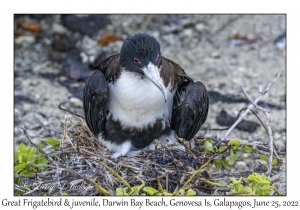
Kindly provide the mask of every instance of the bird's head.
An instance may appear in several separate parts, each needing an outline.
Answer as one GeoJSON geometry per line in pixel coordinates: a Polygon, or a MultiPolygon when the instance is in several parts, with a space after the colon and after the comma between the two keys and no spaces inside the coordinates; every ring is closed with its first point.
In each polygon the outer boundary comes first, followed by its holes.
{"type": "Polygon", "coordinates": [[[123,68],[128,71],[135,72],[149,78],[152,83],[161,91],[164,96],[166,102],[166,90],[161,77],[160,76],[160,69],[159,69],[161,65],[162,59],[159,42],[152,36],[145,34],[135,34],[135,35],[125,40],[122,46],[120,54],[120,63],[123,68]]]}

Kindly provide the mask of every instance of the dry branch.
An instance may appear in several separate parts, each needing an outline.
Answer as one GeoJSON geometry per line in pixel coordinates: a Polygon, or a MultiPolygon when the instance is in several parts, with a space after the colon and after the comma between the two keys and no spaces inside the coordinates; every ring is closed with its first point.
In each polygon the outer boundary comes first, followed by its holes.
{"type": "Polygon", "coordinates": [[[251,103],[245,111],[240,116],[238,119],[230,128],[225,134],[222,139],[223,140],[225,140],[229,134],[243,118],[248,112],[252,110],[253,107],[258,110],[264,113],[266,117],[266,122],[265,124],[267,128],[268,132],[267,131],[269,138],[269,154],[268,169],[266,173],[269,177],[270,175],[272,170],[273,152],[274,151],[273,146],[273,139],[272,130],[269,123],[270,121],[269,111],[257,105],[257,102],[263,98],[268,92],[272,86],[278,79],[285,70],[286,69],[282,69],[277,75],[274,79],[267,87],[263,92],[259,91],[260,93],[259,97],[258,97],[253,101],[249,95],[246,92],[242,86],[241,87],[242,91],[249,102],[251,103]]]}

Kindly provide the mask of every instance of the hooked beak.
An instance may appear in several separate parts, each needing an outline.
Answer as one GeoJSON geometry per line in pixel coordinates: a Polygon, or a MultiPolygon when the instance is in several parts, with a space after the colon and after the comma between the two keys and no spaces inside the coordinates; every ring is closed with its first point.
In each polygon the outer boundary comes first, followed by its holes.
{"type": "Polygon", "coordinates": [[[165,87],[162,80],[160,76],[158,67],[150,62],[148,65],[149,66],[144,67],[142,70],[147,78],[149,78],[152,83],[161,91],[164,97],[166,103],[167,96],[165,87]]]}

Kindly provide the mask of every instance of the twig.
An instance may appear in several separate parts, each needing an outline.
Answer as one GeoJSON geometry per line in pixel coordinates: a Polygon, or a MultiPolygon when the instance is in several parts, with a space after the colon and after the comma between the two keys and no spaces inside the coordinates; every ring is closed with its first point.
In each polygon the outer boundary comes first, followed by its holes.
{"type": "Polygon", "coordinates": [[[161,184],[155,171],[150,167],[148,167],[148,163],[145,161],[143,161],[144,163],[147,167],[148,168],[149,168],[156,180],[158,185],[158,190],[159,188],[160,193],[163,193],[163,189],[161,184]]]}
{"type": "Polygon", "coordinates": [[[94,182],[81,175],[70,169],[66,168],[44,164],[32,164],[37,167],[43,166],[41,167],[48,167],[63,171],[65,171],[80,179],[82,179],[86,182],[90,184],[101,193],[105,195],[112,195],[109,193],[103,188],[99,185],[98,185],[94,182]]]}
{"type": "MultiPolygon", "coordinates": [[[[171,158],[174,164],[176,171],[177,176],[179,179],[179,171],[173,155],[171,151],[166,147],[164,143],[161,144],[165,150],[167,150],[170,155],[171,158]]],[[[178,179],[178,188],[180,186],[180,182],[178,179]]]]}
{"type": "MultiPolygon", "coordinates": [[[[228,130],[222,138],[221,140],[225,140],[229,134],[237,125],[243,118],[251,109],[254,105],[252,104],[251,103],[243,114],[241,114],[241,115],[238,119],[228,130]]],[[[281,75],[285,70],[286,69],[282,69],[277,75],[275,78],[269,85],[265,90],[266,91],[261,92],[260,96],[256,99],[255,100],[253,103],[255,104],[260,100],[261,100],[264,95],[268,92],[271,87],[281,75]]]]}
{"type": "Polygon", "coordinates": [[[225,188],[230,189],[230,187],[229,186],[214,182],[211,181],[207,179],[203,178],[199,178],[200,180],[206,182],[206,183],[214,186],[217,187],[225,188]]]}
{"type": "MultiPolygon", "coordinates": [[[[269,135],[268,129],[266,125],[264,124],[262,120],[255,111],[251,109],[252,112],[257,118],[262,125],[266,133],[269,135]]],[[[276,151],[278,151],[278,147],[275,145],[274,138],[273,141],[273,145],[276,151]]]]}
{"type": "Polygon", "coordinates": [[[38,186],[33,189],[23,194],[23,196],[32,194],[34,192],[38,190],[39,190],[40,186],[38,186]]]}
{"type": "MultiPolygon", "coordinates": [[[[214,158],[211,158],[203,164],[200,168],[195,171],[183,185],[181,188],[187,187],[185,186],[189,183],[190,183],[193,178],[201,172],[203,168],[207,166],[213,159],[214,158]]],[[[180,190],[178,190],[174,192],[173,195],[177,195],[179,191],[180,190]]]]}
{"type": "Polygon", "coordinates": [[[114,175],[125,185],[126,185],[126,188],[127,186],[129,190],[132,190],[131,186],[127,183],[127,181],[118,174],[108,166],[102,162],[95,159],[87,156],[83,154],[81,154],[85,156],[84,157],[92,161],[96,162],[101,165],[103,166],[108,170],[109,170],[110,173],[114,175]]]}
{"type": "MultiPolygon", "coordinates": [[[[269,137],[269,154],[268,169],[266,173],[266,175],[270,176],[272,170],[273,152],[273,139],[272,130],[269,123],[269,111],[259,106],[255,103],[254,102],[246,92],[242,86],[242,92],[243,92],[245,96],[251,103],[256,109],[261,111],[265,114],[267,119],[265,125],[267,128],[267,133],[269,137]]],[[[263,92],[266,93],[266,92],[267,91],[263,92]]]]}
{"type": "Polygon", "coordinates": [[[66,111],[66,112],[79,117],[83,119],[86,119],[84,117],[71,111],[61,107],[61,102],[58,107],[60,110],[66,111]]]}
{"type": "Polygon", "coordinates": [[[273,84],[274,84],[284,71],[286,69],[282,69],[277,75],[274,79],[267,87],[264,92],[260,92],[260,96],[256,99],[253,101],[250,97],[245,91],[243,87],[241,86],[243,92],[245,96],[251,103],[246,110],[239,118],[231,127],[226,133],[223,137],[222,140],[226,139],[226,138],[229,134],[236,126],[249,111],[254,107],[258,110],[262,111],[266,116],[267,120],[266,121],[266,126],[268,130],[269,142],[269,154],[268,169],[266,173],[266,175],[270,176],[272,170],[273,150],[273,139],[272,130],[269,123],[269,111],[257,105],[257,103],[269,90],[273,84]]]}
{"type": "Polygon", "coordinates": [[[275,192],[280,196],[285,196],[285,194],[281,193],[277,188],[273,187],[272,187],[275,192]]]}
{"type": "Polygon", "coordinates": [[[26,129],[23,127],[20,128],[22,129],[24,134],[30,143],[44,156],[50,161],[53,162],[55,162],[51,157],[42,150],[41,150],[39,146],[34,143],[31,138],[28,134],[26,129]]]}
{"type": "MultiPolygon", "coordinates": [[[[24,188],[22,185],[22,187],[16,184],[14,184],[14,189],[15,189],[23,193],[27,192],[23,190],[20,188],[24,188]]],[[[27,188],[27,190],[28,190],[28,189],[27,188]]]]}

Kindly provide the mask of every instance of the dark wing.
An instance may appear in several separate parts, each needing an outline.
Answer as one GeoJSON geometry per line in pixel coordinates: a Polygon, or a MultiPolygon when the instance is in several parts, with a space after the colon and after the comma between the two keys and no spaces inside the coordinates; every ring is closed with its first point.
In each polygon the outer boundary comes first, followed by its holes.
{"type": "Polygon", "coordinates": [[[188,76],[186,74],[182,68],[179,65],[172,61],[164,57],[162,59],[162,63],[161,77],[163,78],[165,86],[170,86],[171,88],[171,90],[176,90],[182,83],[186,81],[193,82],[193,80],[188,76]]]}
{"type": "Polygon", "coordinates": [[[179,86],[173,88],[177,88],[173,101],[173,106],[171,124],[172,129],[176,132],[177,136],[186,140],[190,140],[194,137],[206,120],[208,112],[209,104],[209,100],[206,88],[204,84],[198,81],[194,83],[191,78],[187,76],[183,69],[178,65],[170,60],[164,59],[162,64],[163,70],[167,72],[170,84],[179,84],[179,86]],[[177,81],[174,80],[177,78],[177,81]]]}
{"type": "Polygon", "coordinates": [[[99,65],[94,68],[94,70],[100,70],[104,75],[106,79],[109,83],[114,83],[121,73],[120,62],[120,56],[121,55],[117,54],[109,57],[102,61],[99,65]]]}
{"type": "Polygon", "coordinates": [[[206,120],[208,112],[209,104],[209,100],[206,89],[203,83],[198,81],[196,82],[184,82],[178,89],[175,94],[173,101],[173,107],[171,124],[172,128],[176,132],[177,136],[186,140],[190,140],[194,137],[206,120]]]}
{"type": "Polygon", "coordinates": [[[110,82],[114,82],[117,78],[119,70],[119,56],[115,55],[108,58],[104,60],[96,67],[94,71],[88,79],[85,84],[83,92],[83,107],[86,121],[87,125],[92,132],[96,135],[103,131],[106,119],[106,108],[109,96],[108,83],[110,82]]]}

